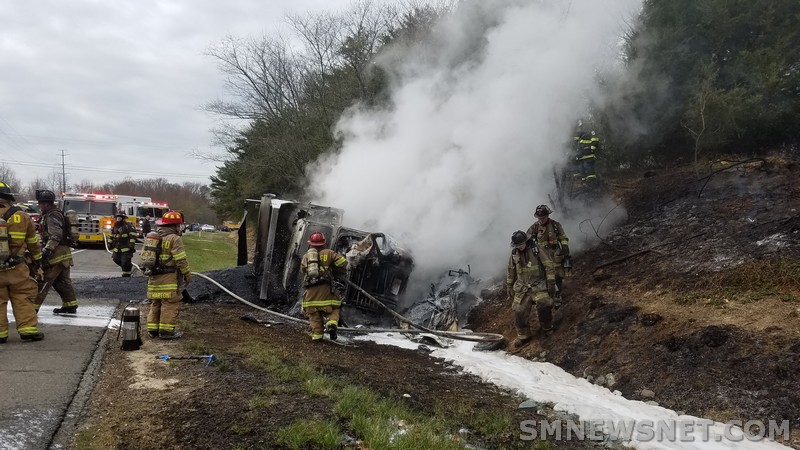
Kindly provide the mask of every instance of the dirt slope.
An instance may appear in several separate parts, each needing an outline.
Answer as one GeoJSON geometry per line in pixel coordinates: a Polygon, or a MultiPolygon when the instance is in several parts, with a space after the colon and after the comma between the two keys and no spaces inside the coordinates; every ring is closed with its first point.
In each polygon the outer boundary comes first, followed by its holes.
{"type": "MultiPolygon", "coordinates": [[[[629,221],[591,249],[575,256],[575,267],[565,289],[566,304],[556,312],[557,332],[518,350],[518,354],[532,357],[547,348],[549,360],[576,375],[595,378],[613,372],[616,388],[629,398],[648,400],[640,394],[643,389],[655,391],[655,401],[670,408],[720,420],[789,419],[794,427],[800,426],[800,298],[800,164],[784,156],[775,156],[734,166],[734,161],[715,164],[713,177],[698,180],[693,170],[685,169],[661,172],[635,180],[614,184],[615,195],[629,212],[629,221]]],[[[477,330],[503,333],[509,338],[514,336],[509,303],[500,293],[474,310],[470,321],[477,330]]]]}

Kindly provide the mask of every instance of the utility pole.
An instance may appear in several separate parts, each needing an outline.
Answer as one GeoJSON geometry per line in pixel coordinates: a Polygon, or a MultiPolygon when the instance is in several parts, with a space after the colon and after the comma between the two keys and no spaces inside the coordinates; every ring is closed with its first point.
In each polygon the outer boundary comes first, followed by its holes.
{"type": "Polygon", "coordinates": [[[66,193],[66,182],[65,161],[65,150],[61,149],[62,169],[62,178],[61,191],[62,193],[66,193]]]}

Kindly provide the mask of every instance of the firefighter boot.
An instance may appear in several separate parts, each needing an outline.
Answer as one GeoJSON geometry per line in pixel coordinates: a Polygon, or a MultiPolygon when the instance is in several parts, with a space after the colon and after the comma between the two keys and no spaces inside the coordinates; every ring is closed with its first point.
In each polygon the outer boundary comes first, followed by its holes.
{"type": "Polygon", "coordinates": [[[181,338],[180,337],[184,334],[183,333],[182,331],[178,331],[170,332],[161,331],[159,334],[159,338],[168,340],[181,338]]]}
{"type": "Polygon", "coordinates": [[[546,305],[537,306],[537,314],[539,322],[541,329],[545,336],[549,336],[553,332],[552,315],[552,303],[546,305]]]}
{"type": "Polygon", "coordinates": [[[514,344],[514,348],[518,348],[524,345],[529,342],[532,338],[533,337],[529,336],[524,337],[520,336],[515,339],[514,344]]]}
{"type": "Polygon", "coordinates": [[[77,312],[77,306],[71,306],[69,307],[65,306],[61,306],[63,307],[55,308],[53,309],[53,313],[58,314],[76,314],[77,312]]]}
{"type": "Polygon", "coordinates": [[[20,338],[25,341],[39,341],[44,339],[44,334],[40,332],[35,333],[26,334],[22,334],[21,333],[20,338]]]}
{"type": "Polygon", "coordinates": [[[336,340],[337,338],[337,326],[335,322],[329,322],[326,326],[326,332],[328,333],[331,340],[336,340]]]}
{"type": "Polygon", "coordinates": [[[157,338],[159,337],[159,333],[158,331],[154,331],[148,330],[148,334],[150,338],[157,338]]]}
{"type": "Polygon", "coordinates": [[[3,344],[7,342],[7,337],[4,337],[0,338],[0,344],[3,344]]]}

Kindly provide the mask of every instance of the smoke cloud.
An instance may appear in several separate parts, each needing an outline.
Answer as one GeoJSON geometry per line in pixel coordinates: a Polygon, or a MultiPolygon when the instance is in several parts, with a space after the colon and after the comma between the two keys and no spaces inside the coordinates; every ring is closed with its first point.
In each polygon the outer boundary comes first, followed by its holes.
{"type": "Polygon", "coordinates": [[[314,202],[344,208],[346,225],[391,234],[415,256],[415,278],[418,282],[440,274],[444,269],[471,266],[473,275],[487,280],[504,273],[510,250],[510,235],[517,229],[525,230],[534,222],[533,211],[538,204],[549,204],[555,211],[552,217],[565,225],[574,251],[596,238],[583,219],[603,217],[613,206],[612,202],[583,209],[569,217],[548,199],[554,191],[553,168],[567,165],[576,119],[586,116],[587,99],[600,95],[594,80],[597,68],[616,58],[624,22],[635,15],[642,2],[634,0],[550,2],[546,1],[475,0],[463,2],[440,22],[428,42],[389,50],[380,62],[392,75],[392,108],[380,111],[359,107],[352,108],[336,125],[344,144],[341,152],[320,162],[311,170],[314,202]]]}

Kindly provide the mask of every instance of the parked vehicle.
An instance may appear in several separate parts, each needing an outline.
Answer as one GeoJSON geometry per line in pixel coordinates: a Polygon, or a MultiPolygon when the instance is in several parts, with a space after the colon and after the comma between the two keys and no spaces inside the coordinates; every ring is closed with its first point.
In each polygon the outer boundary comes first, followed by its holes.
{"type": "Polygon", "coordinates": [[[204,224],[199,227],[199,231],[203,231],[212,232],[216,231],[216,228],[212,225],[208,224],[204,224]]]}

